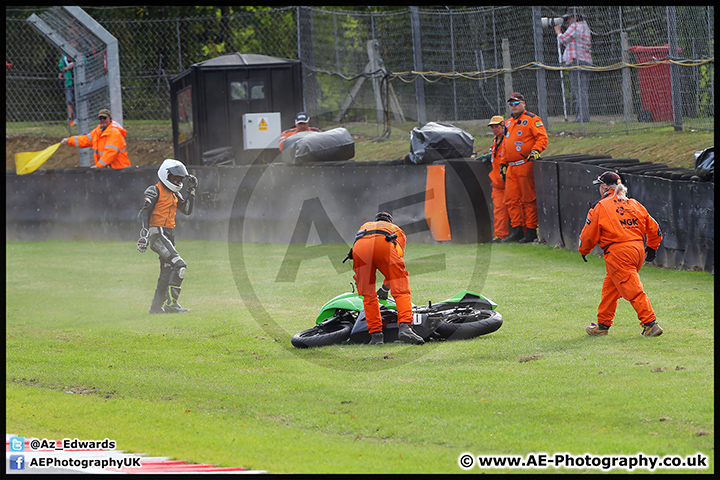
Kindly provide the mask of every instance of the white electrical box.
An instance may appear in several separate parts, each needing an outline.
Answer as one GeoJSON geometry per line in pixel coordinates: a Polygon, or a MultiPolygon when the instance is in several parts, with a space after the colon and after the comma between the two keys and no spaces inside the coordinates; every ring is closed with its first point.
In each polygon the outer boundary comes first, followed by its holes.
{"type": "Polygon", "coordinates": [[[278,148],[278,143],[281,133],[281,116],[279,112],[272,112],[270,113],[259,113],[245,114],[242,116],[243,130],[243,146],[245,150],[274,148],[278,148]]]}

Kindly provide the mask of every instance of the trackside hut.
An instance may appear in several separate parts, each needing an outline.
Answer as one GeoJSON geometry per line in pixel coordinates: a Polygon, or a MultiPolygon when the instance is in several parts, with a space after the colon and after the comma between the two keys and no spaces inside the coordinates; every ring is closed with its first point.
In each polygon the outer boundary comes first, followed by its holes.
{"type": "MultiPolygon", "coordinates": [[[[234,53],[221,56],[192,65],[189,69],[172,79],[170,88],[174,154],[175,158],[188,165],[203,165],[203,159],[224,151],[233,156],[235,164],[248,164],[257,156],[257,152],[245,151],[243,137],[243,115],[253,113],[280,112],[281,130],[293,127],[296,112],[303,110],[301,61],[284,59],[258,54],[234,53]]],[[[273,159],[279,152],[270,152],[273,159]]]]}

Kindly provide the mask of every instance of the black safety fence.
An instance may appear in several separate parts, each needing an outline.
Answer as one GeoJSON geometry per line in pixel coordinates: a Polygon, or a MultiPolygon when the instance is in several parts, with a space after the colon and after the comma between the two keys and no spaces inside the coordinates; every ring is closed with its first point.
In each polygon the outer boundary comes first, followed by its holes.
{"type": "MultiPolygon", "coordinates": [[[[442,174],[445,187],[444,204],[451,235],[450,243],[488,243],[492,238],[489,163],[462,159],[438,161],[432,165],[399,164],[391,162],[333,162],[314,165],[290,166],[279,163],[248,166],[190,166],[189,171],[200,179],[193,215],[178,214],[178,239],[284,244],[351,244],[358,226],[381,210],[392,211],[396,222],[407,232],[409,242],[429,244],[440,243],[428,222],[428,202],[435,200],[428,189],[431,171],[442,174]]],[[[589,208],[599,199],[599,191],[591,181],[608,168],[619,172],[631,195],[643,203],[660,225],[664,236],[654,264],[672,269],[714,271],[714,182],[653,176],[651,166],[644,166],[644,173],[636,173],[638,160],[572,155],[547,158],[535,163],[540,241],[574,251],[589,208]]],[[[139,232],[137,213],[142,205],[144,188],[158,182],[156,167],[139,167],[119,170],[76,168],[38,171],[27,175],[6,174],[6,240],[36,241],[49,240],[109,240],[134,242],[139,232]]]]}

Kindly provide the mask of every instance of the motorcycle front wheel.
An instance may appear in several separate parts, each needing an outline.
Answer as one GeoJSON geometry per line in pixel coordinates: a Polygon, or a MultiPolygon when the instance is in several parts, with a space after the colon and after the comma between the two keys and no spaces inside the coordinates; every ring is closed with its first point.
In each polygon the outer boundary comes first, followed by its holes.
{"type": "Polygon", "coordinates": [[[292,345],[297,348],[305,348],[325,346],[339,344],[347,340],[350,336],[352,325],[338,321],[333,317],[312,328],[305,330],[294,335],[291,339],[292,345]]]}

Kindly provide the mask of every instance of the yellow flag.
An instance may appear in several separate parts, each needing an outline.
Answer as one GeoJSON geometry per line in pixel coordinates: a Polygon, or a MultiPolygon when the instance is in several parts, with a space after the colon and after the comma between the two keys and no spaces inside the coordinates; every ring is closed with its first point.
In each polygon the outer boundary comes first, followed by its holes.
{"type": "Polygon", "coordinates": [[[16,171],[18,175],[28,174],[36,170],[51,156],[52,156],[61,144],[62,143],[57,143],[39,152],[24,152],[15,154],[16,171]]]}

